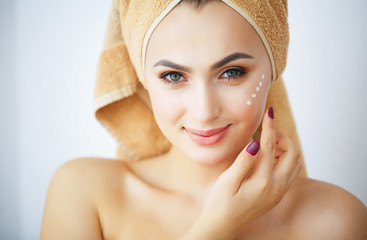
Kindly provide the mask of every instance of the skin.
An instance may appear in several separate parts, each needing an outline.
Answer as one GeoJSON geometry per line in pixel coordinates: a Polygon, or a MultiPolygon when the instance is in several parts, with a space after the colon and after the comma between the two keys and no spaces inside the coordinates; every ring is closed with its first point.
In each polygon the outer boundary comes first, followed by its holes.
{"type": "Polygon", "coordinates": [[[158,157],[143,161],[130,163],[105,159],[87,158],[70,161],[59,168],[51,181],[47,197],[40,239],[286,239],[367,239],[367,211],[365,206],[355,197],[339,187],[311,179],[298,177],[301,166],[298,160],[299,153],[287,136],[276,132],[273,119],[269,117],[265,104],[271,77],[270,65],[265,49],[256,33],[246,21],[234,11],[222,3],[210,3],[198,11],[187,5],[179,5],[162,21],[153,33],[147,48],[146,69],[146,80],[156,121],[164,134],[173,144],[171,151],[158,157]],[[229,126],[226,136],[216,144],[203,146],[192,141],[187,134],[187,128],[206,130],[229,126]],[[260,150],[254,155],[247,153],[246,147],[258,125],[262,124],[260,150]],[[239,58],[212,70],[212,65],[236,52],[246,53],[253,58],[239,58]],[[262,74],[266,75],[262,87],[250,106],[245,103],[258,85],[262,74]],[[156,63],[162,60],[167,60],[191,69],[182,71],[156,63]],[[166,80],[178,79],[179,83],[175,85],[165,83],[161,75],[174,70],[178,75],[166,75],[166,80]],[[228,82],[228,74],[239,75],[236,71],[227,70],[244,68],[247,72],[228,82]]]}

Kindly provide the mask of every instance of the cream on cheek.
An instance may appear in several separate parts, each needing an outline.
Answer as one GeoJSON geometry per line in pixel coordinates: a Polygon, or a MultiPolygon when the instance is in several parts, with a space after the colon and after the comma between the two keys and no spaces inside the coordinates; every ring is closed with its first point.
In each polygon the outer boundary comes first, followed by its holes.
{"type": "Polygon", "coordinates": [[[254,78],[248,80],[249,82],[244,89],[240,87],[235,91],[239,91],[235,93],[235,92],[231,93],[231,95],[236,97],[238,98],[234,101],[238,104],[243,105],[247,105],[248,109],[252,109],[256,108],[257,105],[264,105],[265,103],[267,93],[268,89],[268,79],[266,79],[265,74],[261,74],[260,76],[254,76],[254,78]]]}
{"type": "Polygon", "coordinates": [[[266,77],[265,73],[260,73],[255,74],[251,79],[247,79],[248,83],[244,87],[239,86],[235,88],[230,92],[228,92],[227,97],[226,111],[230,114],[233,122],[236,123],[236,128],[239,133],[242,137],[240,141],[244,142],[248,141],[255,132],[261,122],[265,108],[266,103],[267,95],[270,85],[270,78],[266,77]]]}
{"type": "Polygon", "coordinates": [[[265,78],[265,74],[262,74],[260,80],[258,81],[258,85],[254,88],[252,94],[251,92],[251,97],[249,96],[246,102],[248,106],[249,105],[252,105],[252,102],[256,100],[256,97],[263,95],[261,89],[262,89],[265,78]]]}

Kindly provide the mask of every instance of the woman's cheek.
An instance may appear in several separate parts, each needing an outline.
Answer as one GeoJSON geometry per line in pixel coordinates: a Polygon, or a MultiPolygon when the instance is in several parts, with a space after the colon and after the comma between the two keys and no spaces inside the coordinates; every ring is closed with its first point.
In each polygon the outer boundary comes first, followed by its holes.
{"type": "Polygon", "coordinates": [[[229,111],[230,115],[235,117],[238,122],[242,122],[246,124],[248,129],[252,129],[256,130],[261,121],[265,108],[268,90],[268,83],[264,81],[260,81],[256,79],[250,82],[252,83],[242,87],[236,87],[227,92],[226,96],[222,96],[223,99],[227,99],[226,107],[229,111]]]}
{"type": "Polygon", "coordinates": [[[174,92],[156,84],[157,85],[151,85],[149,91],[154,115],[157,123],[160,128],[164,131],[167,127],[169,125],[175,124],[177,120],[181,115],[183,110],[182,106],[183,102],[178,96],[174,94],[174,92]]]}

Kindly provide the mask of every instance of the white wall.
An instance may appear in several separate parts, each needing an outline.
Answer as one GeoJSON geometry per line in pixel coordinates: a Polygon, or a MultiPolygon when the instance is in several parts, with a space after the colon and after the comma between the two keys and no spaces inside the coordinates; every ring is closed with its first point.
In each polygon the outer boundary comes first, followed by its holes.
{"type": "Polygon", "coordinates": [[[367,143],[366,139],[367,133],[366,123],[367,115],[367,13],[367,2],[362,0],[344,1],[340,0],[306,1],[291,0],[289,4],[289,16],[291,36],[288,63],[284,76],[289,92],[290,99],[296,120],[306,160],[307,168],[310,177],[319,179],[339,185],[356,195],[367,205],[367,174],[367,143]]]}
{"type": "MultiPolygon", "coordinates": [[[[1,0],[0,57],[1,78],[0,83],[0,131],[0,239],[38,239],[43,207],[48,183],[54,171],[65,161],[82,156],[114,157],[115,142],[93,117],[93,92],[98,56],[102,46],[110,4],[105,1],[91,0],[84,6],[85,1],[1,0]]],[[[305,1],[289,0],[289,14],[291,37],[288,65],[284,75],[305,155],[308,173],[312,177],[339,185],[356,195],[367,205],[366,179],[367,161],[366,128],[364,123],[367,116],[367,94],[363,94],[367,86],[367,71],[366,67],[367,49],[365,45],[367,41],[367,4],[364,0],[342,1],[329,0],[319,1],[305,1]]]]}
{"type": "Polygon", "coordinates": [[[19,145],[17,141],[17,124],[16,120],[17,110],[16,88],[15,75],[15,58],[14,54],[15,48],[15,7],[14,2],[8,2],[0,1],[0,239],[18,239],[19,235],[18,222],[20,221],[19,196],[19,185],[18,150],[19,145]]]}
{"type": "Polygon", "coordinates": [[[84,156],[98,156],[113,157],[115,150],[115,142],[94,118],[93,107],[93,92],[98,56],[102,47],[106,23],[111,1],[88,0],[88,5],[84,5],[86,1],[67,0],[63,1],[33,0],[10,1],[1,1],[1,13],[6,13],[7,21],[12,20],[12,25],[3,23],[3,16],[1,16],[1,110],[0,114],[1,138],[1,160],[0,177],[1,181],[0,222],[0,239],[39,239],[40,224],[48,184],[53,173],[62,163],[73,158],[84,156]],[[13,62],[3,65],[3,58],[9,59],[13,62]],[[3,43],[3,36],[10,40],[3,43]],[[17,148],[13,148],[14,143],[17,148]]]}

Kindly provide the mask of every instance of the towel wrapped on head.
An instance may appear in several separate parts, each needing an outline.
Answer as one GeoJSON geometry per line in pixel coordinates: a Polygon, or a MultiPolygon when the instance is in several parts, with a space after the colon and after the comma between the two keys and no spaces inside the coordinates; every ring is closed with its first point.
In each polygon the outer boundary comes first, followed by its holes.
{"type": "MultiPolygon", "coordinates": [[[[117,158],[123,160],[138,160],[157,156],[166,152],[170,149],[170,143],[161,132],[156,123],[153,115],[149,98],[145,85],[144,68],[146,48],[150,37],[156,27],[169,12],[182,1],[180,0],[158,0],[152,1],[136,0],[132,1],[124,0],[114,0],[109,18],[105,40],[104,48],[99,60],[97,81],[95,91],[95,107],[96,117],[101,123],[116,139],[118,143],[117,158]]],[[[243,16],[253,27],[260,37],[267,51],[272,67],[272,84],[268,96],[266,109],[271,106],[276,110],[276,130],[286,134],[301,151],[300,145],[285,88],[281,75],[286,64],[289,35],[287,17],[287,0],[221,0],[226,4],[243,16]]],[[[253,137],[258,140],[261,129],[258,129],[253,137]]],[[[305,167],[300,175],[306,175],[305,167]]],[[[304,162],[301,156],[303,167],[304,162]]]]}

